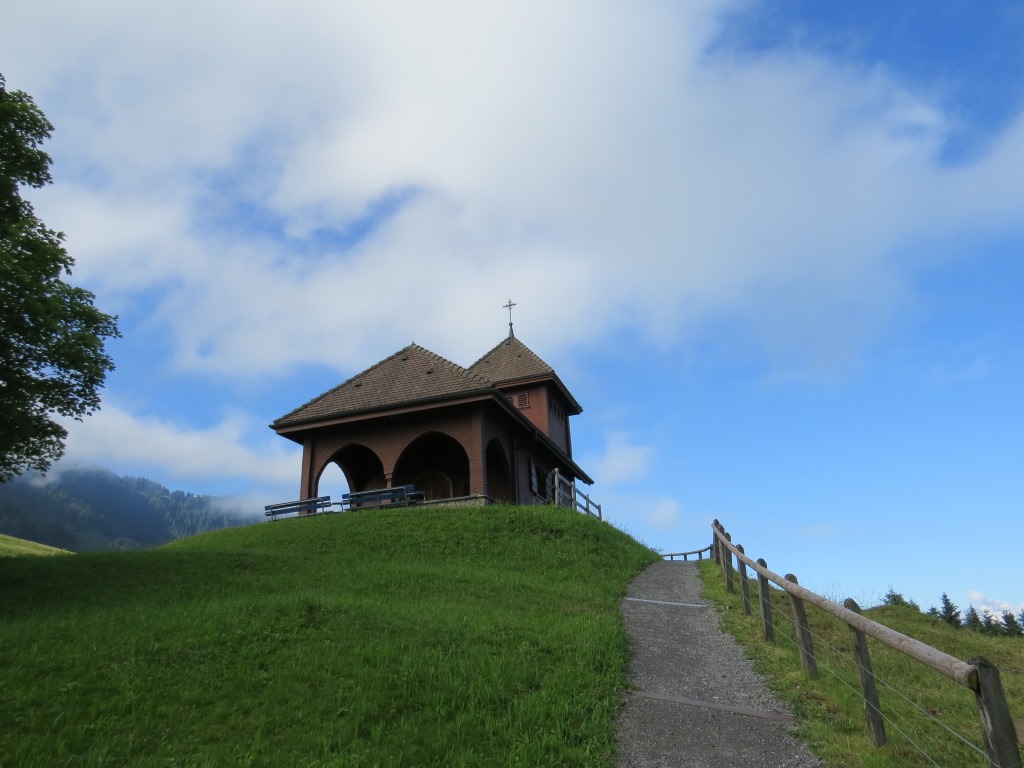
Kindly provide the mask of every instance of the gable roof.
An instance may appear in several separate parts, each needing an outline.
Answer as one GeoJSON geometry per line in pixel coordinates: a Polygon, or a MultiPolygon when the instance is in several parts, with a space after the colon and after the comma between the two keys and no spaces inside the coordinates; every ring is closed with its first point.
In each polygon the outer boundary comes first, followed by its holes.
{"type": "Polygon", "coordinates": [[[485,376],[495,382],[495,386],[504,387],[517,383],[547,379],[552,381],[566,399],[573,414],[582,413],[582,408],[556,374],[553,368],[515,337],[510,335],[470,366],[468,370],[485,376]]]}
{"type": "Polygon", "coordinates": [[[466,369],[416,344],[412,344],[276,420],[271,426],[277,428],[344,415],[492,390],[495,383],[478,373],[466,369]]]}
{"type": "Polygon", "coordinates": [[[485,376],[498,385],[520,379],[554,375],[554,369],[516,338],[511,336],[502,341],[470,366],[468,370],[485,376]]]}

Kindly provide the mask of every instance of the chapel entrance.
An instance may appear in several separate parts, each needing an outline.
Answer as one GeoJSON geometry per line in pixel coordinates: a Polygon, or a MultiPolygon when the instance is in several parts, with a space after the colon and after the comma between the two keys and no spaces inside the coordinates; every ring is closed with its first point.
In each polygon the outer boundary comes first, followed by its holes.
{"type": "Polygon", "coordinates": [[[465,450],[457,440],[441,432],[427,432],[411,442],[402,453],[395,465],[392,484],[396,486],[410,484],[415,485],[417,490],[423,492],[426,501],[470,495],[469,459],[465,450]]]}

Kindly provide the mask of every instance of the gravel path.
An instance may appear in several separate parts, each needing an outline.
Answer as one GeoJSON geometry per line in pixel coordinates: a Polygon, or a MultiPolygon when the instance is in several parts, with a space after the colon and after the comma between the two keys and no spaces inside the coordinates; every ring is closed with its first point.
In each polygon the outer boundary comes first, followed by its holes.
{"type": "Polygon", "coordinates": [[[821,763],[789,732],[793,721],[785,705],[774,697],[733,638],[720,630],[716,608],[700,598],[700,580],[695,563],[664,561],[652,565],[635,579],[621,608],[633,652],[628,676],[635,690],[629,694],[618,724],[618,768],[820,768],[821,763]]]}

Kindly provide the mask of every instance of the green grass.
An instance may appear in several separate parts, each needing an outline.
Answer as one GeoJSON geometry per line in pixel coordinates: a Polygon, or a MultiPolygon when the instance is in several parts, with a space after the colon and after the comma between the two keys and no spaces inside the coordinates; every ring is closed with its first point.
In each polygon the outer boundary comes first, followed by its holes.
{"type": "Polygon", "coordinates": [[[26,555],[46,556],[70,554],[67,550],[57,548],[0,534],[0,558],[7,557],[14,557],[26,555]]]}
{"type": "Polygon", "coordinates": [[[280,521],[206,534],[151,551],[0,560],[0,766],[33,766],[609,766],[613,763],[615,721],[624,687],[628,647],[619,613],[619,601],[632,577],[658,556],[617,529],[574,512],[548,508],[487,507],[363,512],[280,521]]]}
{"type": "MultiPolygon", "coordinates": [[[[979,716],[973,692],[870,638],[869,643],[875,676],[892,688],[879,684],[881,711],[896,724],[887,723],[888,744],[876,749],[867,734],[857,671],[852,661],[853,641],[848,626],[811,605],[806,605],[821,677],[811,680],[803,673],[793,638],[795,634],[787,595],[773,588],[773,613],[778,641],[774,646],[763,640],[755,580],[751,586],[752,616],[743,616],[738,574],[735,593],[727,593],[721,568],[707,561],[700,565],[705,595],[719,606],[723,628],[738,639],[775,692],[790,703],[801,722],[799,734],[829,766],[884,768],[935,765],[964,768],[989,764],[940,725],[939,721],[983,750],[979,716]],[[918,744],[930,757],[926,758],[911,742],[918,744]]],[[[869,618],[963,660],[982,655],[999,667],[1012,716],[1024,718],[1024,639],[990,637],[952,628],[909,607],[883,606],[864,611],[869,618]]]]}

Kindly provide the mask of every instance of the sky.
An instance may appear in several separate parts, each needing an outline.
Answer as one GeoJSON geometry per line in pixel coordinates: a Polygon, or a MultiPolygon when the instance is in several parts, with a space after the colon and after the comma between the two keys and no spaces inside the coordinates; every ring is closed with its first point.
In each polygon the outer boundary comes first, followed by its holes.
{"type": "Polygon", "coordinates": [[[150,5],[122,0],[9,0],[0,14],[5,33],[0,65],[9,89],[29,92],[56,127],[47,145],[55,184],[27,194],[45,224],[66,233],[75,283],[93,291],[100,309],[119,316],[123,337],[107,343],[117,367],[107,380],[101,411],[69,427],[65,466],[95,465],[188,491],[230,497],[253,514],[298,492],[301,449],[268,428],[271,421],[413,341],[465,367],[506,336],[510,298],[517,336],[555,369],[585,410],[572,422],[574,458],[596,481],[589,491],[612,523],[665,553],[704,547],[716,517],[751,556],[833,599],[875,604],[890,588],[928,608],[945,592],[959,606],[1024,609],[1021,544],[1024,539],[1024,301],[1024,8],[1017,2],[791,0],[392,2],[209,0],[150,5]]]}

